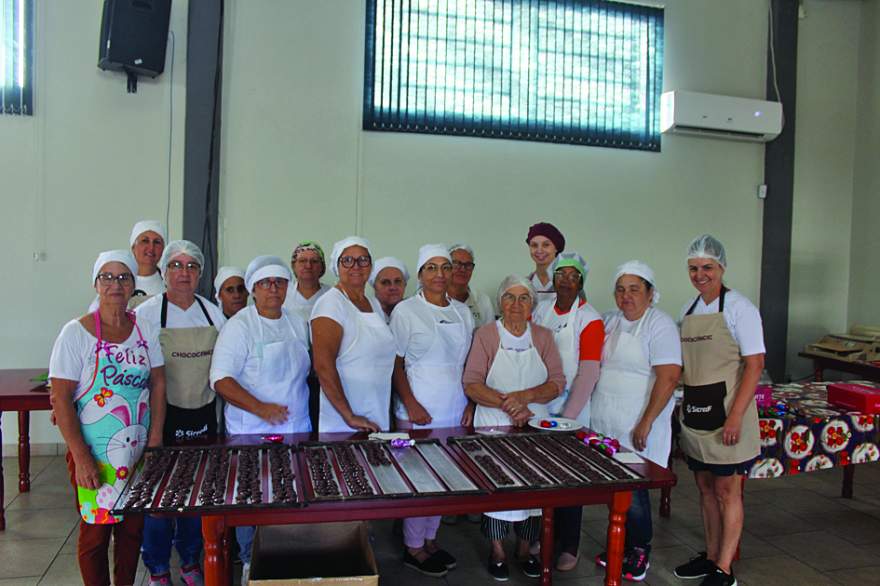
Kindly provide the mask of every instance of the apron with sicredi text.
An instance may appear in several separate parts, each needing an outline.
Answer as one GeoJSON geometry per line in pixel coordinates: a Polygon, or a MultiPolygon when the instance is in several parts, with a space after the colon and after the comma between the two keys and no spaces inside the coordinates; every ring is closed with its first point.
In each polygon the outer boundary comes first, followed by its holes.
{"type": "Polygon", "coordinates": [[[138,337],[135,349],[108,342],[102,338],[100,316],[96,311],[94,315],[97,341],[95,352],[95,370],[90,384],[73,398],[84,442],[88,445],[97,465],[101,486],[96,490],[77,486],[80,517],[88,524],[113,524],[121,521],[123,517],[111,515],[110,511],[115,505],[127,480],[132,474],[146,446],[150,415],[149,405],[150,395],[149,385],[151,366],[147,344],[135,320],[134,314],[129,313],[138,337]]]}
{"type": "Polygon", "coordinates": [[[738,345],[727,326],[723,315],[726,288],[722,288],[718,312],[713,314],[691,315],[701,298],[697,298],[681,322],[684,396],[680,412],[681,428],[680,445],[685,454],[703,463],[716,464],[739,464],[755,457],[761,452],[756,403],[751,401],[743,416],[739,440],[734,446],[725,446],[722,441],[722,430],[740,384],[744,365],[738,345]]]}

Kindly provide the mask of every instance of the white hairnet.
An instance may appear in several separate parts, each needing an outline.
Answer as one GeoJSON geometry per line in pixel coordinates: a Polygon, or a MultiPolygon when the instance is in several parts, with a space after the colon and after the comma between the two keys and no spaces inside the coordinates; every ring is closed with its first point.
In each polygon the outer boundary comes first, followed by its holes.
{"type": "Polygon", "coordinates": [[[404,263],[400,260],[394,257],[382,257],[374,262],[372,270],[369,279],[370,286],[375,286],[375,281],[381,271],[387,268],[395,268],[401,271],[404,281],[408,282],[410,276],[404,263]]]}
{"type": "Polygon", "coordinates": [[[429,259],[436,257],[441,257],[451,262],[451,257],[447,245],[443,244],[427,244],[420,247],[418,254],[417,273],[426,264],[429,259]]]}
{"type": "Polygon", "coordinates": [[[658,303],[660,299],[660,293],[656,286],[654,272],[646,263],[636,260],[630,260],[617,267],[612,287],[616,288],[618,279],[622,276],[627,274],[637,276],[650,283],[653,291],[652,304],[658,303]]]}
{"type": "Polygon", "coordinates": [[[463,250],[469,253],[471,257],[471,262],[476,262],[475,255],[474,251],[473,251],[472,247],[465,243],[456,243],[449,247],[449,251],[450,255],[457,250],[463,250]]]}
{"type": "Polygon", "coordinates": [[[714,237],[708,234],[704,234],[694,239],[688,247],[686,259],[701,258],[710,258],[714,259],[725,268],[727,265],[726,252],[722,243],[714,237]]]}
{"type": "Polygon", "coordinates": [[[136,223],[132,229],[130,237],[130,246],[133,246],[140,235],[148,231],[152,231],[158,234],[162,239],[164,245],[167,241],[166,231],[164,225],[157,221],[151,220],[144,220],[136,223]]]}
{"type": "Polygon", "coordinates": [[[91,284],[94,286],[97,277],[104,265],[111,262],[119,262],[125,265],[129,270],[134,278],[137,274],[137,264],[131,252],[127,250],[112,250],[99,253],[93,267],[91,284]]]}
{"type": "Polygon", "coordinates": [[[257,257],[250,262],[247,268],[245,276],[245,284],[248,291],[252,293],[257,282],[263,279],[270,278],[282,278],[290,281],[292,277],[290,270],[284,262],[278,256],[265,255],[257,257]]]}
{"type": "Polygon", "coordinates": [[[230,266],[223,266],[218,270],[213,283],[215,292],[215,298],[218,304],[220,304],[219,293],[227,279],[234,277],[238,277],[244,279],[245,275],[244,271],[238,267],[230,266]]]}
{"type": "Polygon", "coordinates": [[[179,255],[184,254],[194,259],[203,269],[205,260],[202,252],[196,244],[187,240],[175,240],[168,243],[164,249],[159,265],[160,270],[165,274],[168,264],[171,262],[179,255]]]}
{"type": "Polygon", "coordinates": [[[501,300],[503,295],[510,289],[516,286],[521,286],[527,289],[532,301],[532,309],[537,305],[537,294],[534,287],[529,279],[521,276],[512,274],[506,277],[501,283],[498,290],[496,298],[497,307],[501,307],[501,300]]]}
{"type": "Polygon", "coordinates": [[[364,248],[369,252],[370,246],[369,241],[364,238],[356,236],[350,236],[335,243],[331,253],[331,270],[335,276],[339,277],[338,262],[340,257],[345,249],[354,246],[360,246],[364,248]]]}

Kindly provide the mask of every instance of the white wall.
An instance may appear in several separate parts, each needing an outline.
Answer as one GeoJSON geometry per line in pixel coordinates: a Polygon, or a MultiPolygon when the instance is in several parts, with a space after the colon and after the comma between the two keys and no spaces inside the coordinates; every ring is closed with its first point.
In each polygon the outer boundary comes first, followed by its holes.
{"type": "MultiPolygon", "coordinates": [[[[142,79],[136,95],[127,95],[125,76],[101,71],[96,67],[102,4],[100,0],[73,2],[36,2],[35,117],[0,117],[0,171],[4,181],[0,196],[0,231],[3,235],[3,253],[0,257],[0,271],[7,283],[0,294],[0,368],[45,368],[53,339],[66,321],[83,313],[94,294],[88,283],[93,262],[99,250],[127,247],[130,228],[139,218],[165,218],[168,189],[169,131],[173,125],[171,157],[171,235],[180,237],[182,199],[183,125],[185,105],[186,2],[174,2],[171,23],[176,39],[173,87],[173,121],[171,117],[171,53],[169,44],[166,72],[155,81],[142,79]],[[45,252],[45,261],[34,262],[34,252],[45,252]]],[[[56,429],[49,426],[46,412],[32,414],[32,441],[37,444],[61,441],[56,429]]],[[[17,441],[15,413],[3,415],[4,444],[17,441]]]]}
{"type": "Polygon", "coordinates": [[[862,44],[859,59],[858,133],[856,138],[857,152],[853,209],[851,266],[850,264],[849,323],[880,324],[880,305],[877,300],[880,289],[880,230],[877,225],[880,218],[880,167],[878,157],[880,150],[880,39],[880,2],[876,0],[864,2],[861,31],[862,44]]]}
{"type": "MultiPolygon", "coordinates": [[[[361,131],[364,3],[340,1],[229,3],[225,42],[223,154],[221,177],[221,261],[243,264],[259,252],[287,256],[295,240],[313,237],[328,246],[348,233],[359,232],[373,240],[374,256],[393,254],[414,265],[418,246],[426,242],[466,240],[477,249],[476,286],[492,293],[503,275],[531,270],[524,239],[528,225],[544,219],[556,223],[568,237],[568,248],[582,253],[592,265],[586,292],[598,309],[611,308],[610,281],[616,264],[636,256],[650,262],[658,272],[663,308],[676,313],[692,291],[684,270],[683,252],[690,238],[706,230],[715,233],[727,244],[730,258],[729,282],[754,299],[757,293],[760,262],[762,208],[754,193],[764,174],[762,145],[665,136],[661,154],[573,146],[361,131]]],[[[765,0],[729,1],[721,0],[667,1],[665,87],[761,98],[764,90],[767,21],[765,0]]]]}
{"type": "Polygon", "coordinates": [[[788,345],[788,372],[796,379],[812,374],[811,363],[796,356],[803,347],[829,332],[844,332],[847,328],[847,301],[850,277],[850,226],[853,215],[853,166],[855,162],[856,102],[859,79],[858,73],[859,35],[852,33],[858,30],[862,4],[860,0],[809,0],[803,4],[805,18],[799,20],[794,199],[788,345]]]}

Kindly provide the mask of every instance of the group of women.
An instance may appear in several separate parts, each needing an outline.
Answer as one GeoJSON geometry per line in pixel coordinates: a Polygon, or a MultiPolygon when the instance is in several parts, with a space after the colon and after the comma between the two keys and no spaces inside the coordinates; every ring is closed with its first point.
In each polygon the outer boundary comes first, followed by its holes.
{"type": "MultiPolygon", "coordinates": [[[[644,262],[630,261],[619,266],[612,287],[617,309],[601,317],[583,295],[589,266],[580,254],[565,251],[564,235],[550,223],[534,224],[526,238],[536,270],[527,277],[511,275],[503,279],[494,302],[468,287],[476,265],[474,250],[465,244],[427,244],[418,250],[416,294],[403,298],[410,276],[405,264],[392,256],[374,260],[368,240],[354,236],[336,242],[328,259],[317,241],[299,242],[289,264],[274,256],[257,256],[245,270],[221,267],[214,281],[217,305],[195,293],[205,263],[201,250],[189,240],[167,241],[163,225],[140,221],[131,232],[130,249],[100,253],[90,275],[98,296],[89,313],[64,325],[51,353],[50,374],[54,415],[69,448],[68,463],[81,514],[78,554],[84,583],[109,584],[108,543],[115,536],[114,584],[132,584],[141,550],[153,585],[171,584],[170,548],[177,547],[184,584],[201,585],[199,520],[111,515],[110,510],[145,448],[225,433],[367,432],[461,426],[487,427],[520,426],[537,417],[564,416],[614,438],[656,464],[666,466],[671,444],[672,394],[683,374],[682,446],[699,485],[707,549],[674,572],[681,578],[702,578],[705,585],[735,585],[731,565],[743,523],[738,478],[758,452],[758,426],[753,394],[763,366],[763,341],[759,311],[743,296],[723,286],[726,255],[720,242],[708,235],[694,239],[687,251],[688,272],[699,296],[685,305],[680,326],[655,306],[659,296],[653,271],[644,262]],[[338,281],[332,287],[321,281],[328,267],[338,281]]],[[[540,511],[486,512],[480,526],[491,545],[487,568],[494,580],[508,580],[509,568],[502,542],[512,527],[518,538],[515,557],[526,576],[541,575],[536,555],[540,511]]],[[[439,516],[404,520],[404,563],[429,576],[444,576],[457,562],[438,542],[439,516]]],[[[647,491],[638,491],[627,515],[624,579],[639,581],[647,575],[652,534],[650,501],[647,491]]],[[[557,509],[558,570],[572,570],[578,562],[581,508],[557,509]]],[[[253,527],[236,530],[246,582],[253,527]]],[[[595,562],[606,565],[604,553],[595,562]]]]}

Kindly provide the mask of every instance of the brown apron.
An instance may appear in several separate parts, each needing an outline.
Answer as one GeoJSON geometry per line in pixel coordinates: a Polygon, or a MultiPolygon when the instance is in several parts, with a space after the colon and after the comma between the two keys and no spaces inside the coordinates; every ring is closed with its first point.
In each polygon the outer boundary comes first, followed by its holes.
{"type": "Polygon", "coordinates": [[[685,454],[703,463],[716,464],[738,464],[755,458],[761,451],[756,403],[752,401],[743,416],[739,442],[732,446],[725,446],[722,441],[722,430],[740,384],[744,366],[739,346],[727,327],[723,313],[726,288],[722,288],[719,304],[719,312],[714,314],[692,315],[700,297],[692,305],[682,320],[681,333],[683,368],[684,398],[680,412],[681,427],[680,444],[685,454]]]}
{"type": "Polygon", "coordinates": [[[210,366],[214,347],[218,333],[201,299],[195,297],[210,326],[183,328],[167,328],[167,295],[163,293],[161,312],[161,328],[159,338],[165,361],[165,367],[167,402],[171,405],[186,409],[195,409],[203,407],[214,400],[215,394],[209,385],[210,366]]]}

